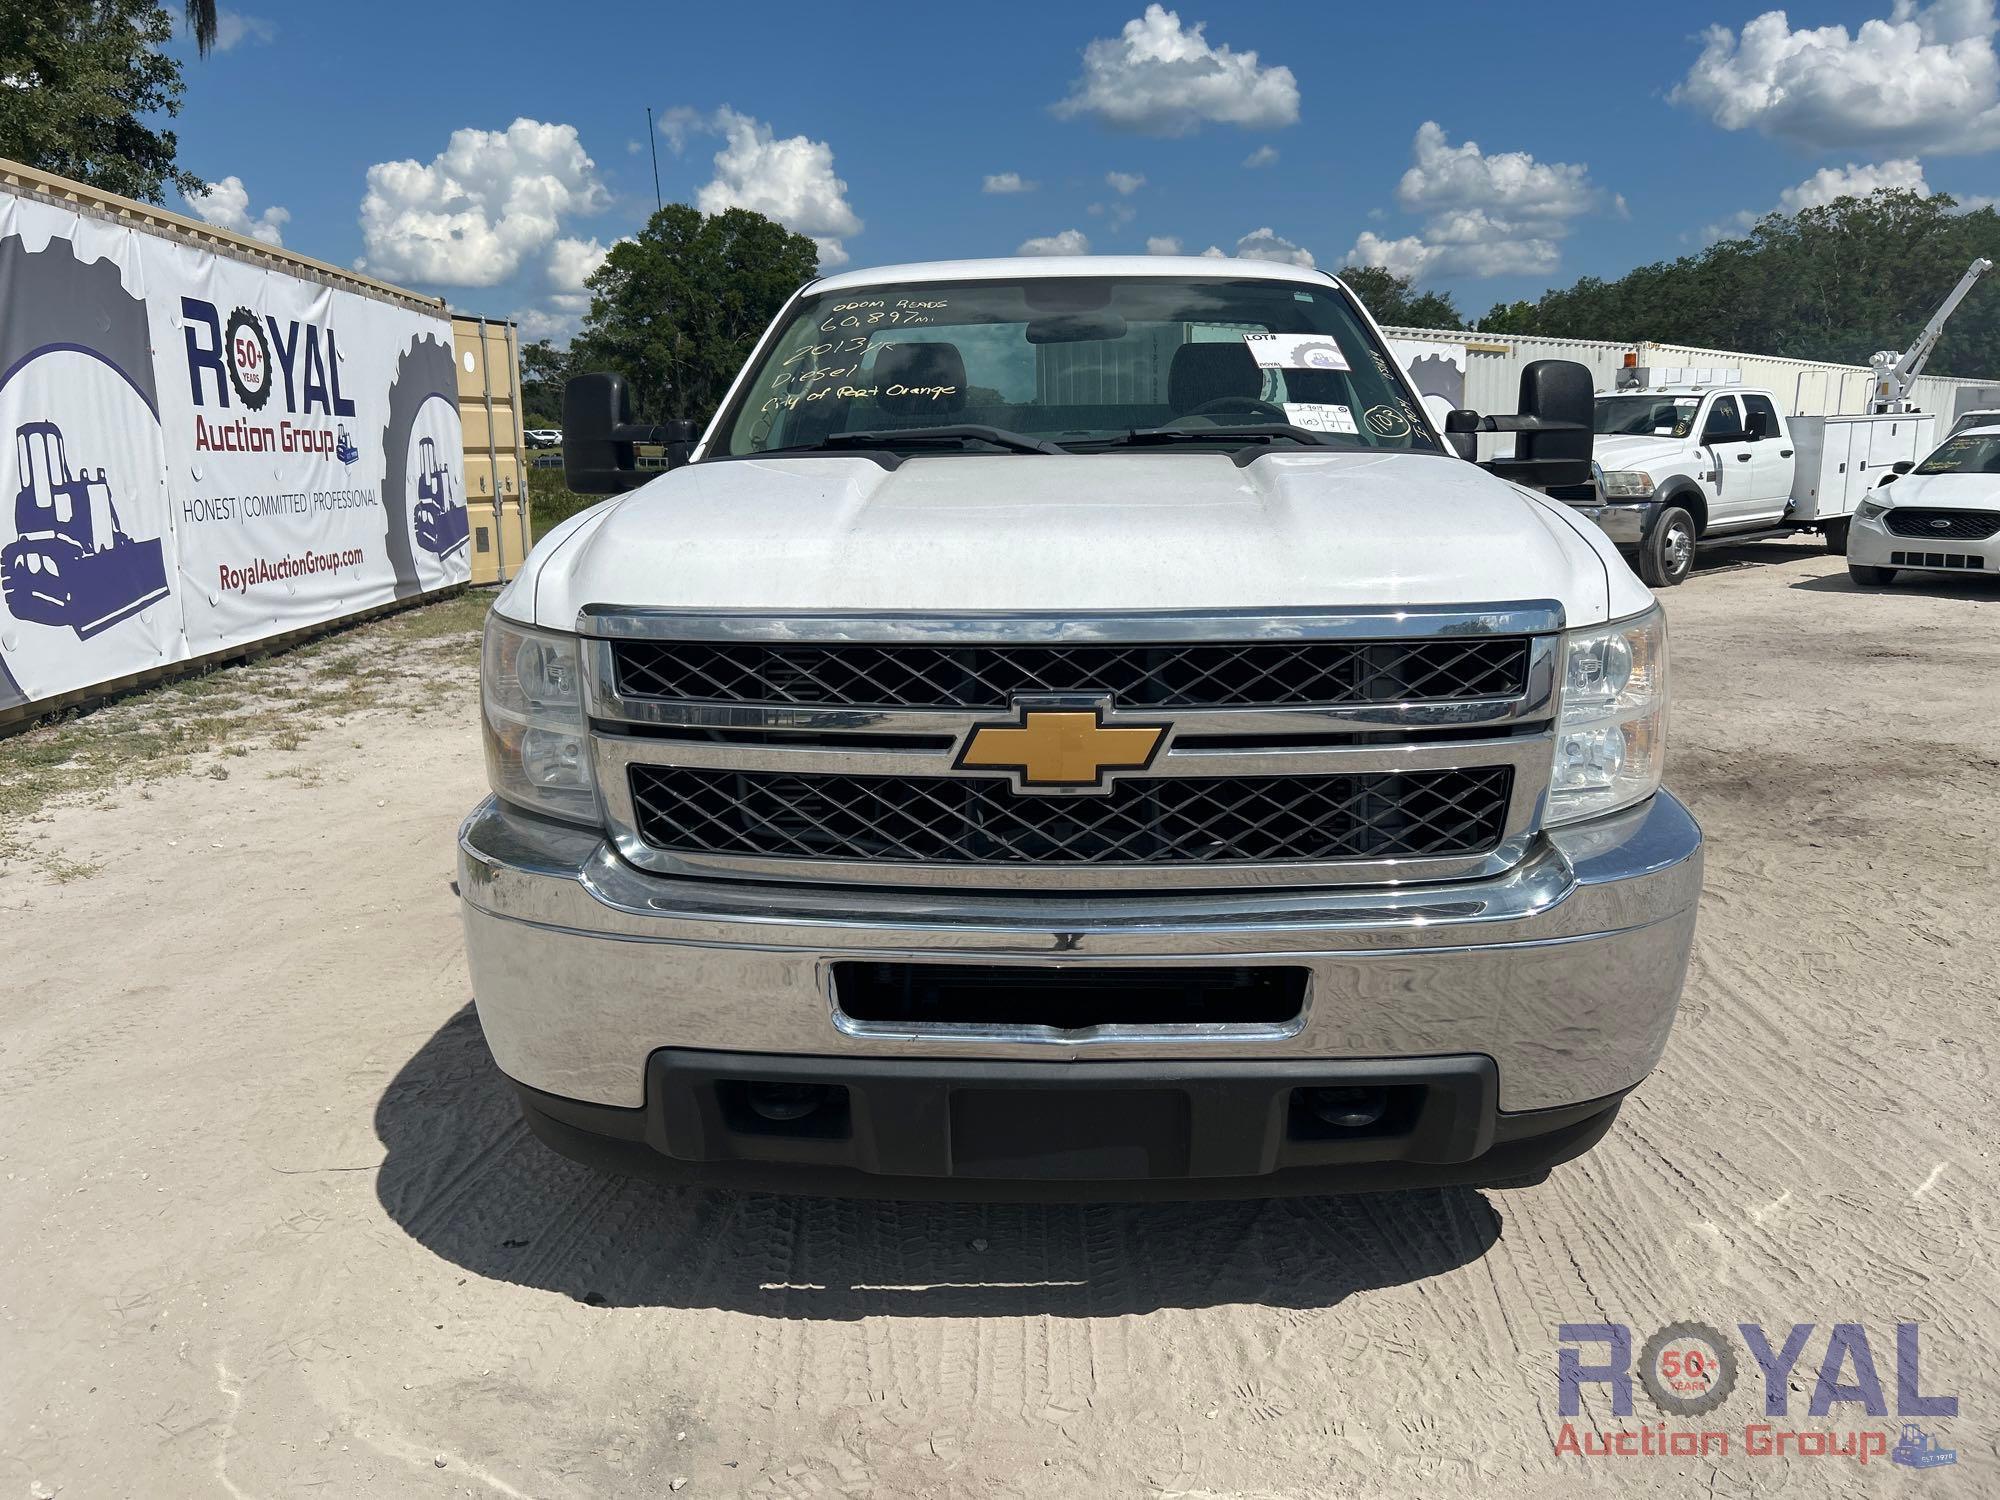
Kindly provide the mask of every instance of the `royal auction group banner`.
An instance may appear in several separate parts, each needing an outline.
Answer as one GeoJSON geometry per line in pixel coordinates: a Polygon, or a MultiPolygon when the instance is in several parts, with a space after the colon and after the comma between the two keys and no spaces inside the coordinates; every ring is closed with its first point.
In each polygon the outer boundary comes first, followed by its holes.
{"type": "Polygon", "coordinates": [[[467,581],[467,512],[449,316],[349,292],[33,199],[0,194],[0,712],[467,581]]]}

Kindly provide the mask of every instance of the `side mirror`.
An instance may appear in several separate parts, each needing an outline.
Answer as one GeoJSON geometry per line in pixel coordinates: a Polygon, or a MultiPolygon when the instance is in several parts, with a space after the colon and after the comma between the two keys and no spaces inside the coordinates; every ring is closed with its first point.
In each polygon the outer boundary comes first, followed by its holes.
{"type": "Polygon", "coordinates": [[[1477,412],[1467,409],[1453,409],[1446,414],[1444,425],[1445,441],[1460,458],[1476,461],[1477,451],[1476,435],[1481,427],[1481,418],[1477,412]]]}
{"type": "Polygon", "coordinates": [[[630,393],[623,375],[597,371],[569,378],[564,386],[562,419],[565,485],[574,492],[585,494],[617,494],[638,486],[651,476],[638,472],[633,440],[619,438],[618,433],[632,424],[630,393]]]}
{"type": "Polygon", "coordinates": [[[1892,465],[1893,473],[1897,475],[1903,475],[1912,472],[1915,467],[1913,460],[1898,461],[1892,465]]]}
{"type": "Polygon", "coordinates": [[[622,374],[595,372],[573,377],[565,383],[563,401],[563,457],[566,487],[581,494],[617,494],[639,487],[657,475],[658,469],[639,467],[636,444],[664,445],[666,469],[687,464],[701,433],[700,424],[685,419],[648,425],[633,422],[629,389],[622,374]]]}
{"type": "Polygon", "coordinates": [[[665,466],[669,469],[677,468],[689,462],[695,445],[699,442],[702,428],[700,423],[686,419],[676,419],[659,425],[665,445],[665,466]]]}
{"type": "Polygon", "coordinates": [[[1492,460],[1484,466],[1497,475],[1534,487],[1588,485],[1592,479],[1591,463],[1594,441],[1594,383],[1589,368],[1575,361],[1539,360],[1530,362],[1521,373],[1517,416],[1483,418],[1480,430],[1517,433],[1514,458],[1492,460]]]}
{"type": "Polygon", "coordinates": [[[1904,471],[1899,464],[1894,470],[1881,476],[1877,482],[1877,488],[1893,483],[1899,477],[1899,473],[1904,471]]]}

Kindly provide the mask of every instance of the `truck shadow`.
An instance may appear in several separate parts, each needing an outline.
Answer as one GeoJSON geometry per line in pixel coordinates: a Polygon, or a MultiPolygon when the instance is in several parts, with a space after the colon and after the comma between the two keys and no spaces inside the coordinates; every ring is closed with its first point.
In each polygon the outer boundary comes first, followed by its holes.
{"type": "Polygon", "coordinates": [[[374,1125],[386,1149],[376,1192],[390,1218],[429,1250],[476,1275],[560,1293],[591,1305],[707,1308],[780,1317],[850,1320],[868,1316],[1110,1316],[1245,1302],[1293,1308],[1327,1308],[1358,1292],[1424,1280],[1475,1261],[1500,1238],[1500,1217],[1483,1195],[1468,1189],[1198,1204],[1028,1205],[817,1200],[688,1188],[603,1176],[557,1156],[528,1134],[467,1004],[408,1061],[378,1101],[374,1125]]]}

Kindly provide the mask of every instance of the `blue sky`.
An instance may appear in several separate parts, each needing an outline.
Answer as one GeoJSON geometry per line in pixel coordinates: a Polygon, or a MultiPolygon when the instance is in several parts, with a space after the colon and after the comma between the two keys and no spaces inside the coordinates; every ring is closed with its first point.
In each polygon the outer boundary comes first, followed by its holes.
{"type": "Polygon", "coordinates": [[[1677,6],[1533,5],[1070,4],[871,13],[771,3],[750,7],[431,5],[362,0],[321,8],[247,0],[224,13],[224,49],[186,64],[188,95],[177,128],[183,166],[222,186],[199,205],[205,217],[280,238],[288,247],[449,297],[456,305],[559,334],[577,316],[580,277],[654,205],[644,110],[659,120],[660,185],[667,199],[759,207],[823,241],[830,264],[1009,254],[1037,239],[1122,254],[1179,246],[1340,264],[1370,258],[1453,293],[1465,311],[1691,250],[1744,217],[1890,181],[1977,200],[2000,190],[2000,79],[1993,0],[1801,0],[1783,14],[1693,0],[1677,6]]]}

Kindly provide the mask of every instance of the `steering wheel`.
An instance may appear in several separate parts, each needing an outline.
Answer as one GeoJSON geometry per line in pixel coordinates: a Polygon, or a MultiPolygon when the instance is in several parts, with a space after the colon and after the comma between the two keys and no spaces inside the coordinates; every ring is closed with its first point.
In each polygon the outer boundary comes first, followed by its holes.
{"type": "Polygon", "coordinates": [[[1257,398],[1245,396],[1226,396],[1203,403],[1182,415],[1189,416],[1199,416],[1224,411],[1237,411],[1264,417],[1276,423],[1285,424],[1291,420],[1281,407],[1273,403],[1257,398]]]}

